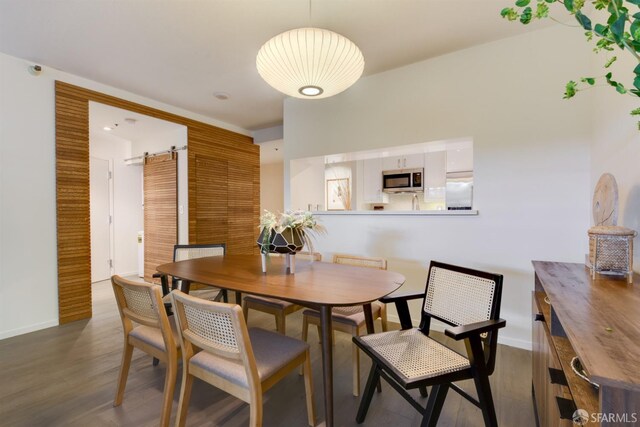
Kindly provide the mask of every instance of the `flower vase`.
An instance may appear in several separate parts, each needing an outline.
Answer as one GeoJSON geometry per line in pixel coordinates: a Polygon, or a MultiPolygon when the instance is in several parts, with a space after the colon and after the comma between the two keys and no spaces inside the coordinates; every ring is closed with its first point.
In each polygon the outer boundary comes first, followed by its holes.
{"type": "Polygon", "coordinates": [[[277,253],[286,255],[286,266],[288,274],[295,274],[295,253],[300,251],[304,247],[304,242],[301,230],[293,228],[286,228],[280,232],[273,230],[263,229],[257,241],[258,246],[260,250],[262,258],[262,272],[266,274],[266,261],[268,253],[277,253]]]}

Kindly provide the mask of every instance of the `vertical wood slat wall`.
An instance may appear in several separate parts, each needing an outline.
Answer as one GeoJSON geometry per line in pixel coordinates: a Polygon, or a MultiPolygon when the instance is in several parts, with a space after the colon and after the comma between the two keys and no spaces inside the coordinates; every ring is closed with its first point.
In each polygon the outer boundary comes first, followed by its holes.
{"type": "Polygon", "coordinates": [[[172,262],[174,245],[178,242],[177,191],[177,153],[145,158],[143,169],[144,209],[144,234],[145,238],[144,253],[144,281],[160,283],[158,279],[154,280],[152,276],[156,271],[157,266],[164,263],[172,262]]]}
{"type": "Polygon", "coordinates": [[[195,203],[190,203],[194,210],[195,214],[199,219],[190,240],[197,242],[219,243],[228,241],[228,217],[227,213],[228,197],[228,162],[198,155],[195,159],[195,192],[197,199],[195,203]]]}
{"type": "Polygon", "coordinates": [[[91,317],[91,276],[89,200],[89,131],[88,100],[80,98],[56,96],[56,193],[58,277],[59,313],[60,323],[91,317]]]}
{"type": "Polygon", "coordinates": [[[260,209],[259,197],[260,187],[259,147],[252,144],[237,145],[227,136],[198,127],[191,127],[189,132],[188,162],[189,166],[189,240],[193,243],[226,243],[228,254],[257,254],[258,250],[255,242],[258,232],[260,209]]]}
{"type": "MultiPolygon", "coordinates": [[[[55,81],[56,103],[56,178],[59,317],[60,324],[91,317],[90,229],[89,218],[89,100],[184,125],[188,130],[189,243],[226,243],[230,253],[257,253],[255,242],[259,220],[259,148],[250,137],[160,110],[62,82],[55,81]],[[225,168],[231,167],[233,180],[225,185],[219,181],[216,188],[226,188],[226,193],[207,190],[205,184],[196,185],[197,158],[218,162],[199,174],[201,179],[208,170],[225,173],[225,168]],[[226,209],[229,198],[228,191],[238,189],[242,191],[252,189],[252,193],[231,195],[232,209],[226,209]],[[230,214],[239,215],[231,221],[234,232],[224,234],[228,229],[230,214]],[[236,181],[250,178],[251,186],[236,181]],[[215,208],[209,216],[208,207],[215,208]],[[203,196],[203,202],[198,202],[199,195],[203,196]],[[250,199],[250,205],[242,204],[250,199]],[[240,209],[249,206],[247,210],[240,209]]],[[[211,179],[221,181],[219,176],[211,179]]]]}

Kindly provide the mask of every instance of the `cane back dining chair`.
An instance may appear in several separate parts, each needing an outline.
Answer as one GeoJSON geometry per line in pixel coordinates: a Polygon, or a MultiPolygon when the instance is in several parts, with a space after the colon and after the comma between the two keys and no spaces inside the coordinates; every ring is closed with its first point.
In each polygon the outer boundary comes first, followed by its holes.
{"type": "Polygon", "coordinates": [[[168,318],[162,299],[161,287],[157,285],[126,280],[116,275],[111,278],[112,284],[124,330],[124,347],[114,404],[118,407],[122,402],[123,398],[134,347],[144,351],[156,359],[166,363],[166,371],[161,419],[160,425],[165,427],[169,425],[177,372],[177,364],[179,352],[177,333],[173,319],[168,318]]]}
{"type": "Polygon", "coordinates": [[[358,424],[364,421],[377,384],[381,376],[416,409],[423,415],[421,426],[436,426],[447,394],[450,388],[481,409],[485,426],[497,426],[497,419],[490,387],[489,378],[495,367],[498,330],[506,325],[505,320],[499,318],[503,276],[432,261],[430,265],[425,293],[383,297],[382,301],[396,303],[403,329],[353,338],[354,343],[372,359],[372,365],[356,418],[358,424]],[[432,317],[450,326],[444,333],[457,341],[464,340],[467,354],[461,354],[428,336],[432,317]],[[412,328],[407,300],[423,298],[420,327],[412,328]],[[410,395],[407,390],[418,388],[425,398],[427,386],[431,386],[430,395],[425,408],[410,395]],[[477,399],[453,383],[473,378],[477,394],[477,399]]]}
{"type": "Polygon", "coordinates": [[[193,297],[176,289],[170,293],[176,316],[183,359],[183,374],[176,426],[181,426],[185,424],[192,386],[194,378],[198,378],[250,404],[250,427],[262,426],[263,394],[286,375],[301,365],[303,366],[308,422],[311,427],[315,424],[312,377],[308,344],[296,339],[273,332],[257,328],[247,329],[246,323],[239,305],[214,302],[193,297]]]}
{"type": "MultiPolygon", "coordinates": [[[[226,247],[225,243],[217,243],[213,244],[198,244],[174,245],[173,262],[212,256],[224,256],[226,247]]],[[[204,299],[217,301],[221,300],[228,301],[227,291],[215,288],[207,287],[207,289],[190,291],[190,294],[204,299]]],[[[181,280],[175,277],[171,278],[171,285],[169,288],[169,281],[166,275],[157,274],[153,277],[161,277],[164,298],[164,302],[170,314],[170,297],[168,296],[171,290],[181,288],[181,280]]]]}
{"type": "MultiPolygon", "coordinates": [[[[362,306],[351,306],[347,307],[333,307],[332,312],[332,330],[347,333],[355,337],[361,335],[362,330],[366,327],[364,311],[362,306]]],[[[371,258],[352,255],[340,254],[335,254],[333,258],[333,263],[340,264],[358,266],[386,270],[387,268],[387,261],[382,258],[371,258]]],[[[303,312],[302,341],[307,341],[309,324],[314,325],[318,328],[318,335],[320,335],[320,314],[317,310],[307,309],[303,312]]],[[[360,390],[360,373],[359,352],[358,347],[352,345],[352,354],[353,395],[358,397],[360,390]]],[[[385,304],[378,302],[372,302],[371,307],[374,321],[380,317],[383,331],[387,331],[387,317],[385,304]]]]}
{"type": "MultiPolygon", "coordinates": [[[[293,303],[277,299],[253,295],[247,295],[244,299],[242,308],[245,319],[248,321],[249,310],[251,309],[274,315],[276,322],[276,328],[278,332],[284,335],[286,334],[286,316],[303,308],[293,303]]],[[[314,262],[320,262],[323,256],[319,253],[299,252],[295,255],[296,259],[308,260],[314,262]]],[[[280,255],[278,254],[270,254],[269,256],[280,255]]]]}

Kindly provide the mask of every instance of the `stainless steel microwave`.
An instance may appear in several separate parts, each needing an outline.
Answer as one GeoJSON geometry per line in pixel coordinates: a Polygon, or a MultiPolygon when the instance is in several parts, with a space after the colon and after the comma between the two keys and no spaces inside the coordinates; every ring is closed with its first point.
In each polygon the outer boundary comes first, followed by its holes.
{"type": "Polygon", "coordinates": [[[418,169],[407,169],[399,170],[383,171],[383,191],[388,193],[405,192],[420,192],[424,190],[423,181],[423,175],[424,171],[423,167],[418,169]]]}

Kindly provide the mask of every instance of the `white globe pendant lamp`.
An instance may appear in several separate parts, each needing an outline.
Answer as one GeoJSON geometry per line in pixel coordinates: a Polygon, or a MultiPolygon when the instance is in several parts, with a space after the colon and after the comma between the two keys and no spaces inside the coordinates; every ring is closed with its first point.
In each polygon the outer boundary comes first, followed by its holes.
{"type": "Polygon", "coordinates": [[[262,78],[270,85],[279,91],[293,97],[308,99],[317,99],[330,97],[347,89],[359,79],[364,69],[364,59],[360,50],[353,42],[341,35],[325,29],[313,28],[299,28],[282,33],[267,41],[259,51],[256,60],[257,69],[262,78]]]}

